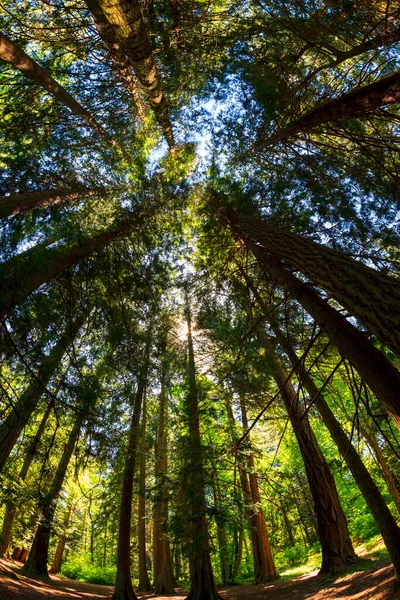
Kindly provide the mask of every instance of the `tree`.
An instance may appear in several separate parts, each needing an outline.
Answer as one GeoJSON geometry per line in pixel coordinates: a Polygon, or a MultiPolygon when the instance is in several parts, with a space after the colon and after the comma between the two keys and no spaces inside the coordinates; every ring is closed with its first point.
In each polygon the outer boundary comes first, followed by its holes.
{"type": "Polygon", "coordinates": [[[186,600],[200,600],[204,598],[216,600],[220,598],[215,586],[213,571],[210,557],[209,538],[206,516],[205,485],[204,479],[203,454],[200,432],[200,425],[198,395],[194,351],[192,335],[192,321],[191,310],[188,296],[186,291],[185,308],[185,313],[187,328],[188,357],[187,362],[188,392],[186,396],[186,409],[188,422],[189,462],[187,471],[190,518],[192,542],[191,547],[191,588],[186,600]]]}
{"type": "Polygon", "coordinates": [[[112,600],[136,600],[136,595],[133,589],[131,575],[130,540],[133,488],[139,433],[139,421],[142,408],[143,398],[145,391],[151,344],[151,328],[148,329],[143,361],[138,378],[137,387],[130,425],[123,477],[118,539],[117,564],[117,571],[115,587],[113,593],[112,600]]]}
{"type": "Polygon", "coordinates": [[[21,71],[35,83],[45,89],[70,109],[74,113],[83,119],[87,124],[98,132],[102,137],[109,138],[108,134],[103,128],[86,109],[82,106],[56,81],[43,69],[26,54],[23,50],[18,47],[2,33],[0,33],[0,58],[10,64],[15,68],[21,71]]]}

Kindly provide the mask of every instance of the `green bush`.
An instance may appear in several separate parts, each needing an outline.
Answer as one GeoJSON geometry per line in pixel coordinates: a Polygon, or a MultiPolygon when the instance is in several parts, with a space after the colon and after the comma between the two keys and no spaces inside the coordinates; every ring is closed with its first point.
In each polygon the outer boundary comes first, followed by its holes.
{"type": "Polygon", "coordinates": [[[71,579],[92,583],[104,585],[114,585],[116,574],[116,567],[99,567],[87,562],[86,558],[78,557],[70,560],[62,566],[62,575],[71,579]]]}

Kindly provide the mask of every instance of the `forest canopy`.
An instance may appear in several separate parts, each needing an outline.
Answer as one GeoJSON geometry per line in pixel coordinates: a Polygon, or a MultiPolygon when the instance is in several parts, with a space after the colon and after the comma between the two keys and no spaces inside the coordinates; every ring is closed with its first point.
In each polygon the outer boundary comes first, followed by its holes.
{"type": "Polygon", "coordinates": [[[11,0],[1,5],[0,66],[0,556],[22,563],[25,576],[46,578],[49,573],[115,586],[112,600],[136,600],[135,589],[169,595],[178,587],[188,590],[187,600],[217,600],[219,585],[271,582],[294,566],[307,561],[322,574],[334,574],[357,562],[358,546],[382,539],[398,581],[400,577],[400,308],[400,149],[400,6],[393,1],[267,0],[11,0]]]}

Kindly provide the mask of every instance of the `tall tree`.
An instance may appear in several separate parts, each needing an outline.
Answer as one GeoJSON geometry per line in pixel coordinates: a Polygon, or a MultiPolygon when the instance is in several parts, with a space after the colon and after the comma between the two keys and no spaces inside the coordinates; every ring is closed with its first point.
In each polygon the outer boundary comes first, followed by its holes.
{"type": "Polygon", "coordinates": [[[0,471],[4,468],[5,463],[24,427],[25,427],[36,408],[42,396],[46,391],[47,386],[51,378],[59,366],[66,352],[74,341],[86,319],[88,315],[83,312],[72,323],[68,323],[66,328],[56,343],[45,358],[31,382],[21,395],[17,402],[12,408],[9,414],[0,426],[0,471]]]}
{"type": "Polygon", "coordinates": [[[137,387],[130,425],[129,436],[124,468],[120,509],[117,556],[117,570],[115,587],[113,593],[112,600],[136,600],[136,595],[133,589],[131,573],[130,540],[132,508],[133,486],[138,446],[139,432],[139,422],[147,378],[152,335],[150,326],[148,331],[142,365],[137,380],[137,387]]]}
{"type": "Polygon", "coordinates": [[[151,44],[146,29],[139,1],[133,0],[129,2],[125,0],[99,0],[100,5],[110,24],[114,26],[115,33],[120,46],[124,52],[138,79],[141,84],[168,143],[171,148],[175,145],[172,127],[170,121],[168,108],[162,88],[160,76],[155,61],[151,44]]]}
{"type": "Polygon", "coordinates": [[[163,338],[161,346],[161,383],[158,427],[155,448],[155,486],[156,490],[153,523],[153,551],[154,585],[156,594],[169,594],[174,592],[175,580],[172,563],[171,551],[166,529],[168,524],[168,493],[166,487],[166,480],[168,472],[167,422],[168,416],[168,381],[169,361],[168,361],[166,340],[163,338]]]}
{"type": "Polygon", "coordinates": [[[87,124],[98,132],[102,137],[109,138],[108,134],[103,128],[85,108],[78,102],[54,79],[41,67],[26,54],[23,50],[19,48],[9,39],[2,33],[0,33],[0,58],[22,72],[35,83],[45,89],[66,106],[75,114],[84,120],[87,124]]]}
{"type": "Polygon", "coordinates": [[[216,589],[210,555],[209,536],[206,515],[205,482],[203,460],[203,450],[201,441],[199,405],[194,350],[192,332],[192,318],[191,309],[187,292],[186,291],[185,308],[185,313],[187,328],[188,357],[187,361],[188,377],[188,392],[186,396],[186,408],[188,423],[188,436],[189,450],[188,479],[187,483],[190,508],[191,536],[192,534],[191,553],[191,588],[186,600],[217,600],[221,598],[216,589]]]}
{"type": "Polygon", "coordinates": [[[139,575],[139,580],[138,591],[147,592],[151,591],[151,586],[148,574],[147,567],[146,534],[146,446],[147,409],[146,396],[146,387],[143,392],[142,411],[141,438],[139,468],[139,491],[138,514],[138,541],[139,575]]]}

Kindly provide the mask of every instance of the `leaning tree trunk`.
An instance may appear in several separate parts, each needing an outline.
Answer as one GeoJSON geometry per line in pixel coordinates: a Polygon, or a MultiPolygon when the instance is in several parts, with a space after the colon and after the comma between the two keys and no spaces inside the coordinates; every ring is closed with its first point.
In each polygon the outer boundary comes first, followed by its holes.
{"type": "Polygon", "coordinates": [[[133,485],[136,461],[139,432],[139,422],[143,399],[147,378],[151,341],[151,328],[147,335],[146,347],[142,367],[139,374],[138,381],[129,433],[128,445],[126,452],[125,464],[123,478],[120,512],[118,540],[117,555],[117,568],[116,581],[112,600],[137,600],[132,584],[131,571],[130,546],[130,540],[132,509],[133,485]]]}
{"type": "MultiPolygon", "coordinates": [[[[28,447],[26,453],[25,458],[18,477],[19,481],[24,482],[28,473],[30,467],[36,455],[38,447],[45,429],[50,414],[53,407],[52,401],[48,406],[39,425],[36,433],[28,447]]],[[[8,557],[8,551],[10,543],[11,534],[17,509],[16,503],[12,500],[9,500],[6,505],[2,528],[0,536],[0,556],[8,557]]]]}
{"type": "Polygon", "coordinates": [[[190,515],[192,539],[191,550],[191,588],[186,600],[222,600],[216,589],[210,555],[209,538],[206,515],[205,483],[203,461],[203,450],[201,441],[199,408],[191,320],[191,312],[187,295],[185,308],[188,331],[188,376],[189,390],[186,396],[186,408],[188,423],[188,451],[187,478],[188,498],[190,506],[190,515]]]}
{"type": "Polygon", "coordinates": [[[50,535],[52,530],[57,501],[60,494],[70,460],[75,446],[78,439],[82,424],[87,415],[90,406],[83,406],[78,409],[77,415],[72,429],[70,433],[61,458],[59,463],[49,491],[41,501],[40,506],[41,516],[29,554],[28,559],[22,570],[30,576],[39,577],[48,577],[48,555],[50,535]]]}
{"type": "Polygon", "coordinates": [[[360,425],[360,431],[370,447],[375,456],[387,485],[390,494],[399,514],[400,514],[400,496],[392,473],[389,467],[386,459],[382,451],[375,433],[372,429],[365,425],[360,425]]]}
{"type": "Polygon", "coordinates": [[[321,125],[342,120],[355,119],[368,116],[383,106],[400,103],[400,71],[367,85],[351,91],[312,110],[293,122],[269,138],[258,140],[253,147],[254,151],[259,151],[274,143],[284,142],[300,133],[307,133],[321,125]]]}
{"type": "Polygon", "coordinates": [[[279,344],[288,357],[299,378],[300,383],[304,386],[311,400],[314,404],[354,479],[357,484],[383,538],[395,568],[396,578],[400,580],[400,531],[394,518],[380,492],[378,487],[365,466],[360,456],[354,447],[340,424],[334,415],[321,392],[315,384],[304,364],[299,358],[287,337],[282,333],[279,324],[248,276],[246,280],[274,333],[279,344]]]}
{"type": "Polygon", "coordinates": [[[70,524],[73,504],[73,493],[68,500],[67,507],[65,511],[63,520],[62,531],[59,535],[59,539],[57,544],[55,553],[52,565],[48,573],[55,574],[60,573],[67,539],[67,530],[70,524]]]}
{"type": "Polygon", "coordinates": [[[327,463],[323,456],[306,414],[301,410],[296,392],[278,358],[271,342],[264,331],[260,329],[259,334],[265,353],[266,361],[280,391],[281,396],[289,416],[303,459],[309,484],[313,499],[322,551],[322,563],[320,573],[333,573],[347,565],[355,562],[356,558],[352,545],[345,516],[341,507],[335,483],[327,463]]]}
{"type": "Polygon", "coordinates": [[[400,354],[400,312],[398,308],[400,304],[400,280],[373,269],[339,251],[327,247],[294,233],[282,229],[272,223],[253,216],[241,214],[231,209],[225,209],[224,215],[234,231],[246,242],[252,242],[258,250],[258,259],[260,252],[268,253],[269,258],[283,261],[291,268],[299,271],[335,299],[395,353],[400,354]]]}
{"type": "Polygon", "coordinates": [[[109,229],[91,237],[84,237],[73,245],[61,244],[48,249],[45,244],[40,244],[19,254],[0,264],[0,316],[6,314],[18,304],[23,301],[43,284],[49,281],[66,268],[78,262],[92,253],[100,250],[119,237],[127,233],[133,226],[133,221],[118,222],[113,229],[109,229]]]}
{"type": "Polygon", "coordinates": [[[5,35],[0,32],[0,58],[23,73],[36,84],[43,88],[58,100],[66,106],[75,114],[84,120],[87,124],[98,132],[102,136],[108,138],[108,135],[104,129],[82,105],[78,102],[54,79],[41,67],[28,56],[23,50],[19,48],[10,40],[5,35]]]}
{"type": "Polygon", "coordinates": [[[168,144],[171,148],[175,146],[172,128],[170,121],[168,107],[162,90],[160,76],[155,61],[150,40],[147,33],[139,1],[135,0],[99,0],[99,4],[110,24],[114,26],[114,31],[121,49],[125,54],[136,75],[142,86],[157,120],[161,127],[168,144]]]}
{"type": "Polygon", "coordinates": [[[153,523],[153,561],[155,594],[174,594],[175,579],[173,571],[171,552],[166,530],[168,521],[168,500],[166,486],[166,479],[168,471],[168,456],[166,426],[167,416],[167,405],[168,395],[167,388],[168,366],[166,343],[162,347],[161,384],[158,431],[155,447],[155,486],[156,490],[153,523]]]}
{"type": "Polygon", "coordinates": [[[52,376],[59,366],[68,348],[73,342],[85,321],[87,316],[84,312],[72,324],[68,324],[60,338],[43,361],[34,379],[25,390],[4,421],[0,426],[0,473],[4,467],[5,463],[21,433],[35,410],[52,376]]]}
{"type": "MultiPolygon", "coordinates": [[[[241,482],[245,503],[247,506],[251,536],[254,564],[255,584],[260,584],[276,580],[279,576],[274,562],[263,510],[261,504],[258,482],[257,476],[255,472],[254,458],[251,452],[247,459],[247,467],[249,472],[248,479],[249,485],[247,482],[247,475],[242,465],[240,471],[241,482]]],[[[240,394],[240,405],[242,417],[243,431],[247,431],[249,426],[244,398],[240,394]]],[[[247,442],[250,444],[249,436],[247,442]]]]}
{"type": "Polygon", "coordinates": [[[337,348],[342,356],[350,362],[392,418],[396,425],[400,430],[400,400],[398,392],[400,388],[400,374],[386,356],[376,348],[368,338],[353,325],[338,311],[329,305],[327,301],[322,299],[310,286],[298,279],[291,273],[277,260],[270,257],[254,243],[245,239],[245,244],[253,253],[265,271],[267,277],[272,277],[298,301],[330,338],[337,348]]]}
{"type": "Polygon", "coordinates": [[[144,389],[143,396],[142,416],[141,437],[141,442],[139,468],[139,491],[138,514],[138,550],[139,572],[139,580],[138,591],[143,592],[147,592],[151,591],[151,586],[147,570],[146,535],[146,498],[145,494],[146,484],[146,409],[146,389],[144,389]]]}
{"type": "Polygon", "coordinates": [[[78,188],[42,191],[28,192],[7,196],[0,197],[0,219],[10,216],[14,216],[21,213],[30,211],[37,208],[56,205],[62,202],[73,202],[82,198],[95,196],[107,193],[106,189],[101,187],[89,188],[78,188]]]}
{"type": "Polygon", "coordinates": [[[108,50],[116,70],[116,74],[121,81],[125,88],[131,96],[134,104],[139,114],[144,117],[144,112],[142,106],[143,101],[139,93],[139,83],[127,58],[121,48],[116,35],[114,26],[108,21],[97,0],[84,0],[93,18],[94,22],[99,34],[108,50]]]}

